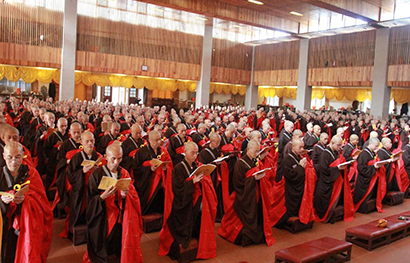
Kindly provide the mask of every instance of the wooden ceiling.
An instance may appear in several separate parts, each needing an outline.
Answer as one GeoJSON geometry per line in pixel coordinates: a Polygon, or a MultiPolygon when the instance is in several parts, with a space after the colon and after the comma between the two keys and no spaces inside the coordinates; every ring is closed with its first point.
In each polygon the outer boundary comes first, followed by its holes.
{"type": "Polygon", "coordinates": [[[248,0],[137,0],[139,1],[186,11],[236,22],[265,28],[279,30],[294,34],[298,34],[302,24],[316,22],[321,19],[330,19],[333,17],[343,15],[363,20],[372,23],[379,22],[381,18],[385,17],[389,18],[389,14],[393,13],[398,2],[410,2],[410,0],[258,0],[264,3],[263,5],[258,5],[248,2],[248,0]],[[304,15],[302,16],[296,16],[289,13],[294,11],[304,15]]]}

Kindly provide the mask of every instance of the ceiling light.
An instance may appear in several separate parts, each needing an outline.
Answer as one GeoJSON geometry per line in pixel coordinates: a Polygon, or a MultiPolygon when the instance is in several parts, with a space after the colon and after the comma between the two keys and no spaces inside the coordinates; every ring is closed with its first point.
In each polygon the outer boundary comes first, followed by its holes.
{"type": "Polygon", "coordinates": [[[241,26],[237,25],[233,25],[233,27],[238,28],[244,28],[241,26]]]}
{"type": "Polygon", "coordinates": [[[153,9],[160,12],[165,12],[165,10],[157,8],[153,9]]]}
{"type": "Polygon", "coordinates": [[[303,14],[293,11],[291,11],[290,14],[297,16],[303,16],[303,14]]]}
{"type": "Polygon", "coordinates": [[[254,0],[248,0],[248,2],[259,5],[264,5],[264,3],[260,1],[254,0]]]}

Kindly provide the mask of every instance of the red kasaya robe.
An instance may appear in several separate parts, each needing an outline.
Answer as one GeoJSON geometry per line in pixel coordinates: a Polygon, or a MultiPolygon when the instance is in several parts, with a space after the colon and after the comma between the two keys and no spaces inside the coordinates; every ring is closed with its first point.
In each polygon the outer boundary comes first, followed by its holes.
{"type": "MultiPolygon", "coordinates": [[[[118,191],[109,197],[104,201],[106,209],[106,228],[106,238],[109,236],[116,223],[122,223],[121,258],[121,263],[126,263],[133,262],[142,263],[143,261],[141,246],[141,237],[143,233],[142,228],[141,207],[138,195],[133,185],[130,184],[128,193],[125,202],[121,196],[121,191],[118,191]],[[118,206],[114,202],[117,194],[118,206]],[[121,212],[123,209],[123,214],[121,217],[121,212]]],[[[83,263],[91,263],[87,251],[83,257],[83,263]]],[[[125,169],[121,169],[122,178],[130,178],[129,174],[125,169]]],[[[104,191],[100,190],[101,194],[104,191]]],[[[103,242],[103,239],[98,241],[103,242]]]]}
{"type": "MultiPolygon", "coordinates": [[[[20,214],[14,217],[13,228],[20,231],[17,243],[15,258],[15,263],[26,262],[40,263],[46,261],[51,246],[53,227],[53,214],[49,203],[48,202],[43,184],[41,178],[35,168],[28,166],[29,174],[27,181],[30,181],[28,193],[25,194],[25,198],[22,204],[20,214]]],[[[10,216],[17,209],[17,205],[12,201],[9,206],[10,216]]],[[[7,242],[7,240],[3,240],[3,242],[7,242]]]]}
{"type": "MultiPolygon", "coordinates": [[[[347,169],[340,171],[340,175],[334,182],[329,204],[328,209],[322,219],[316,213],[316,222],[324,222],[327,218],[329,213],[335,202],[338,198],[340,194],[343,186],[344,200],[343,199],[344,210],[344,221],[348,222],[353,221],[354,211],[354,207],[352,194],[350,186],[349,179],[347,175],[347,169]]],[[[345,158],[341,154],[337,159],[330,164],[329,167],[336,167],[340,164],[345,162],[345,158]]]]}
{"type": "MultiPolygon", "coordinates": [[[[381,167],[377,169],[376,168],[376,172],[371,179],[370,182],[369,186],[365,194],[361,200],[356,204],[354,206],[354,211],[356,212],[367,196],[369,195],[377,181],[378,181],[378,185],[376,201],[376,207],[378,212],[380,213],[384,213],[384,211],[382,208],[382,201],[386,193],[386,170],[384,166],[381,167]]],[[[367,165],[369,166],[373,165],[380,160],[378,158],[373,160],[369,161],[367,165]]]]}
{"type": "MultiPolygon", "coordinates": [[[[197,259],[207,259],[216,257],[216,239],[214,229],[218,200],[214,189],[211,177],[205,174],[201,182],[202,188],[202,192],[199,183],[194,185],[195,188],[193,196],[193,206],[195,206],[198,199],[202,194],[202,205],[201,222],[199,243],[198,246],[197,259]]],[[[172,189],[172,172],[169,176],[167,173],[165,188],[164,224],[160,232],[160,247],[158,255],[162,256],[166,256],[169,252],[174,239],[169,229],[167,222],[169,216],[171,212],[174,195],[172,189]]],[[[193,180],[194,177],[189,177],[185,181],[193,180]]]]}
{"type": "MultiPolygon", "coordinates": [[[[272,225],[269,220],[270,216],[269,216],[271,200],[270,198],[269,179],[265,176],[260,181],[260,187],[256,183],[257,189],[256,193],[257,197],[257,200],[261,199],[262,203],[263,211],[263,229],[265,237],[265,241],[268,246],[272,246],[275,241],[272,234],[272,225]]],[[[237,215],[232,204],[228,209],[221,222],[221,226],[218,230],[218,235],[231,242],[234,243],[242,228],[243,228],[243,224],[237,215]]],[[[256,166],[248,171],[245,176],[247,178],[251,177],[255,172],[260,171],[260,166],[256,166]]],[[[230,203],[233,204],[235,200],[236,196],[235,190],[230,197],[230,203]]]]}

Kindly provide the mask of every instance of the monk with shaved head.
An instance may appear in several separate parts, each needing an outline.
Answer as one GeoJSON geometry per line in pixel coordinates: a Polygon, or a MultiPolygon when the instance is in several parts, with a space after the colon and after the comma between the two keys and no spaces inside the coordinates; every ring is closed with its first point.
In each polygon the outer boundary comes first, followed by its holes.
{"type": "Polygon", "coordinates": [[[134,158],[132,164],[133,173],[135,182],[135,187],[140,198],[142,211],[143,215],[155,213],[159,213],[162,214],[164,210],[164,194],[163,185],[166,185],[162,178],[165,178],[165,168],[171,176],[172,168],[172,164],[163,164],[160,162],[169,162],[171,159],[166,148],[162,146],[161,136],[159,132],[155,130],[151,130],[148,135],[148,143],[137,150],[134,158]]]}
{"type": "Polygon", "coordinates": [[[103,177],[108,177],[114,180],[125,179],[130,180],[130,176],[128,172],[119,166],[121,162],[123,153],[121,147],[115,143],[107,147],[105,157],[107,163],[93,171],[89,179],[87,190],[87,208],[86,212],[87,234],[87,252],[84,259],[94,262],[107,262],[110,255],[114,255],[120,259],[119,262],[142,262],[142,257],[140,241],[142,233],[142,223],[139,197],[132,183],[125,189],[120,190],[115,186],[111,186],[105,190],[101,190],[99,186],[103,177]]]}
{"type": "Polygon", "coordinates": [[[121,126],[119,123],[115,122],[113,122],[110,128],[109,133],[103,136],[97,146],[97,151],[101,154],[105,154],[106,148],[115,141],[121,141],[121,142],[125,140],[125,138],[124,136],[120,134],[120,130],[121,126]]]}
{"type": "Polygon", "coordinates": [[[3,154],[6,164],[0,171],[0,191],[14,194],[21,189],[28,186],[28,192],[14,197],[3,195],[1,197],[0,204],[2,216],[2,229],[1,262],[46,262],[52,240],[53,217],[50,205],[47,200],[41,177],[38,173],[35,168],[23,164],[24,154],[22,144],[12,141],[5,145],[3,154]],[[18,228],[12,223],[18,221],[18,228]]]}
{"type": "Polygon", "coordinates": [[[57,191],[59,198],[54,199],[56,200],[53,206],[57,209],[62,213],[65,213],[65,208],[68,204],[68,194],[66,190],[66,171],[68,164],[70,160],[79,149],[81,144],[82,127],[79,122],[75,122],[70,125],[69,133],[71,137],[67,139],[62,143],[58,152],[57,161],[57,176],[56,181],[57,191]]]}
{"type": "MultiPolygon", "coordinates": [[[[342,139],[340,136],[334,135],[328,147],[327,146],[320,156],[317,171],[318,182],[315,194],[314,205],[318,216],[321,221],[328,222],[334,222],[335,218],[335,210],[338,205],[343,206],[344,200],[340,198],[344,175],[343,170],[348,168],[345,166],[338,166],[338,164],[345,162],[345,158],[340,155],[340,149],[342,145],[342,139]],[[338,192],[333,192],[334,190],[338,192]]],[[[346,193],[350,195],[347,191],[346,193]]]]}
{"type": "Polygon", "coordinates": [[[144,141],[142,138],[142,129],[140,125],[139,124],[135,124],[131,126],[131,131],[130,135],[121,145],[123,152],[123,159],[120,165],[128,171],[131,171],[133,162],[133,159],[136,153],[141,147],[144,143],[144,141]]]}
{"type": "MultiPolygon", "coordinates": [[[[390,191],[400,191],[397,182],[395,175],[395,170],[392,170],[392,166],[398,166],[397,162],[399,158],[398,156],[392,163],[389,163],[384,166],[386,170],[386,193],[390,191]]],[[[386,137],[381,140],[382,146],[378,151],[377,154],[379,158],[381,161],[386,160],[391,158],[392,153],[391,151],[393,144],[390,138],[386,137]]]]}
{"type": "Polygon", "coordinates": [[[305,170],[307,163],[307,159],[302,156],[304,152],[304,142],[300,139],[292,139],[292,150],[289,154],[285,156],[281,164],[284,177],[285,181],[285,203],[287,212],[285,214],[282,221],[286,221],[289,217],[299,217],[299,212],[304,192],[305,184],[305,170]]]}
{"type": "Polygon", "coordinates": [[[237,162],[235,166],[233,181],[235,198],[232,206],[227,211],[222,221],[218,234],[227,240],[235,244],[245,246],[252,244],[257,244],[266,242],[268,246],[273,245],[273,240],[271,236],[271,229],[264,229],[263,225],[268,221],[263,212],[267,204],[265,204],[261,194],[262,184],[266,184],[266,181],[260,181],[265,177],[265,173],[257,173],[260,169],[256,159],[260,150],[260,142],[256,139],[251,139],[248,144],[246,153],[237,162]],[[239,219],[242,225],[240,228],[232,228],[236,220],[239,219]]]}
{"type": "MultiPolygon", "coordinates": [[[[209,174],[205,175],[202,173],[193,174],[197,167],[196,161],[198,154],[198,146],[193,142],[187,142],[184,149],[185,156],[183,160],[173,168],[172,176],[172,189],[166,189],[174,194],[171,211],[164,211],[164,219],[166,222],[160,234],[160,248],[159,255],[168,255],[172,258],[179,258],[180,254],[180,247],[187,249],[189,245],[193,243],[193,239],[198,240],[198,247],[197,258],[206,259],[216,257],[216,237],[205,233],[214,232],[214,227],[217,201],[211,178],[209,174]],[[201,238],[206,235],[207,237],[207,242],[203,242],[201,238]]],[[[166,203],[170,202],[170,193],[167,193],[167,198],[166,203]]],[[[167,184],[171,183],[167,180],[167,184]]]]}
{"type": "Polygon", "coordinates": [[[60,236],[67,237],[69,233],[73,234],[74,227],[78,225],[85,224],[86,198],[85,189],[87,189],[88,183],[88,179],[94,169],[98,167],[102,163],[90,163],[86,165],[82,165],[84,161],[96,161],[102,156],[94,150],[95,142],[94,135],[90,131],[86,131],[81,134],[81,140],[82,150],[75,154],[71,159],[68,165],[67,174],[67,178],[71,186],[71,191],[69,194],[69,200],[68,204],[70,209],[68,214],[69,220],[68,229],[60,236]]]}

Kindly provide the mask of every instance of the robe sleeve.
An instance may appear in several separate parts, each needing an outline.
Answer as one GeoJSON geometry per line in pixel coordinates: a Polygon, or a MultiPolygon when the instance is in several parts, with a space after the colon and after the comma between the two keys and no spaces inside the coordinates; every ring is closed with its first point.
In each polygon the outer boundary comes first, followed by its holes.
{"type": "Polygon", "coordinates": [[[180,204],[177,204],[184,207],[187,205],[192,203],[194,190],[194,185],[193,180],[186,181],[186,178],[184,177],[184,173],[180,165],[179,169],[174,169],[172,177],[172,188],[174,195],[174,202],[178,199],[180,204]]]}
{"type": "Polygon", "coordinates": [[[361,154],[358,159],[358,171],[359,175],[364,177],[366,178],[370,178],[375,174],[376,170],[376,168],[372,165],[368,166],[367,164],[369,160],[370,156],[369,158],[365,158],[368,157],[363,155],[365,154],[361,154]]]}
{"type": "MultiPolygon", "coordinates": [[[[145,147],[139,150],[138,150],[135,156],[134,161],[134,166],[133,170],[134,174],[134,184],[140,198],[140,201],[142,205],[146,204],[148,200],[148,196],[151,180],[152,173],[151,166],[143,166],[144,162],[150,159],[150,157],[146,151],[149,150],[147,147],[145,147]]],[[[157,168],[162,170],[162,167],[157,168]]]]}
{"type": "Polygon", "coordinates": [[[343,156],[347,162],[348,161],[349,161],[353,159],[350,155],[351,155],[352,151],[351,147],[347,145],[343,148],[343,156]]]}

